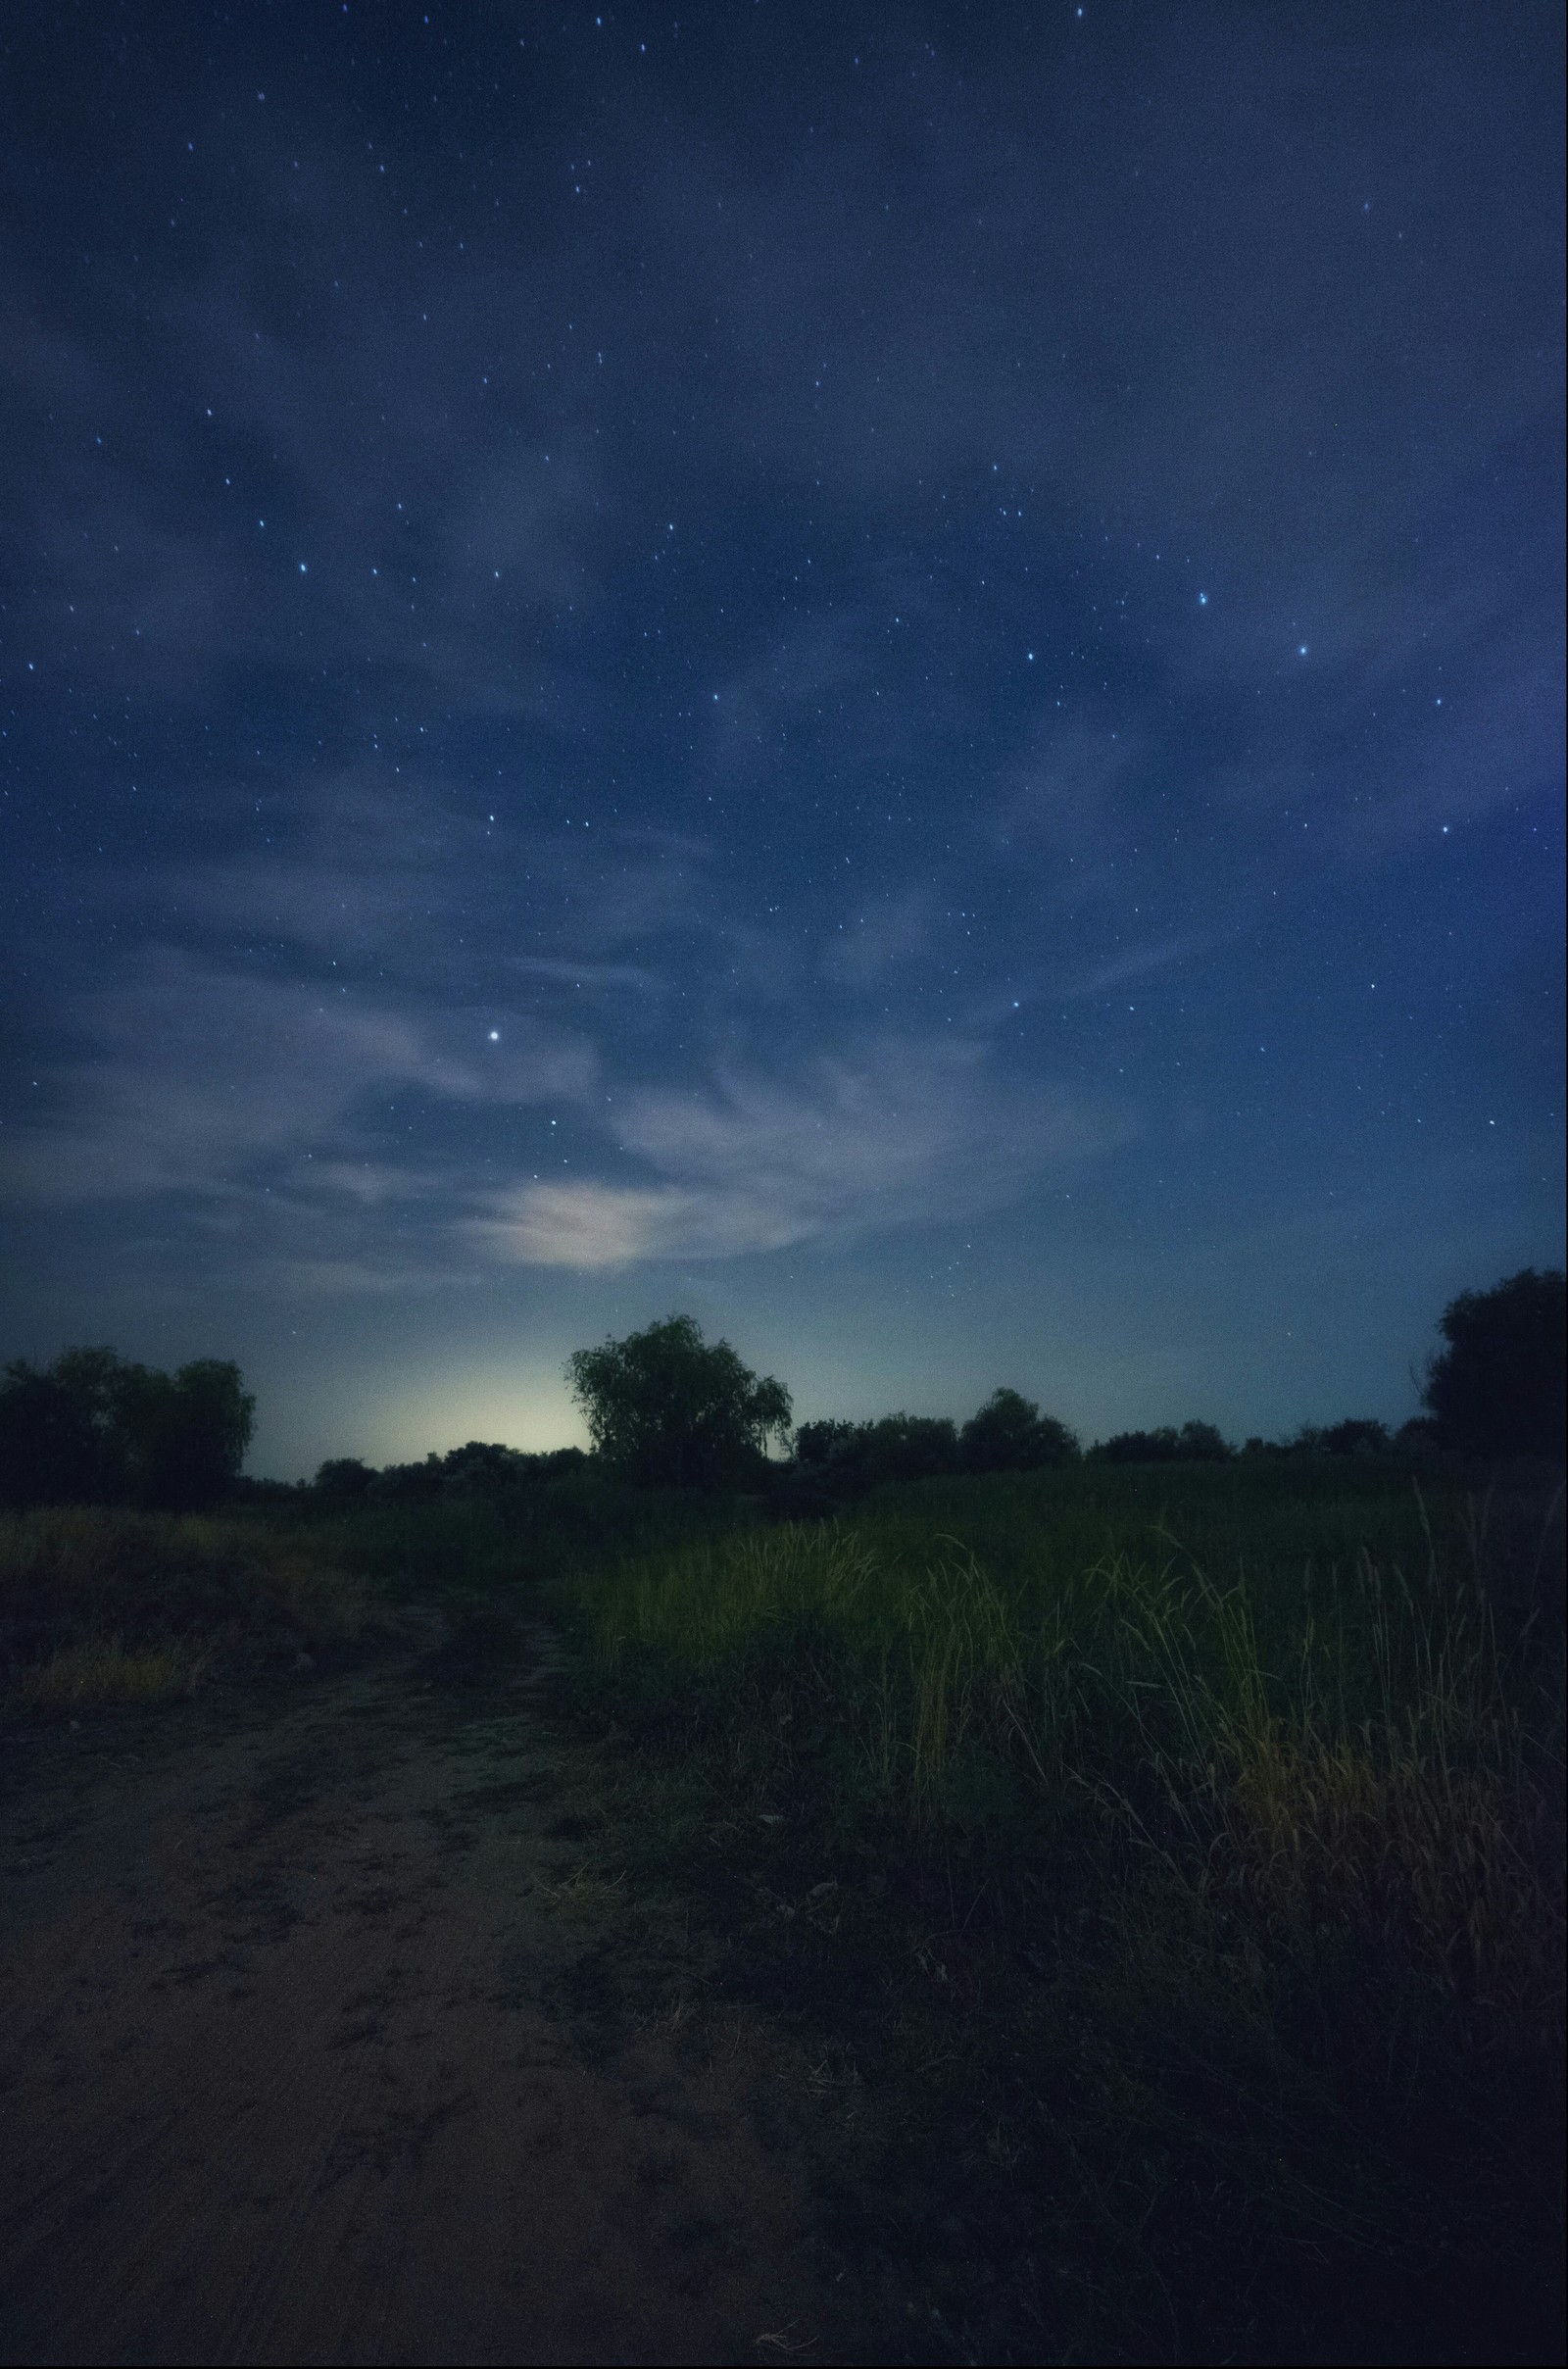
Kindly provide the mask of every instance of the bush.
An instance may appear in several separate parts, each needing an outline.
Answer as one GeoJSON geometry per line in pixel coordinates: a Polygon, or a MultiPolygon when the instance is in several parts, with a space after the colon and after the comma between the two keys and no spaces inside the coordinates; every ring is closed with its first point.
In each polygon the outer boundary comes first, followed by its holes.
{"type": "Polygon", "coordinates": [[[1381,1421],[1363,1418],[1348,1418],[1324,1430],[1320,1444],[1323,1453],[1336,1456],[1356,1455],[1385,1455],[1391,1450],[1392,1442],[1388,1426],[1381,1421]]]}
{"type": "Polygon", "coordinates": [[[973,1472],[1026,1471],[1075,1462],[1082,1455],[1076,1435],[1015,1391],[1000,1388],[959,1432],[951,1419],[897,1413],[871,1421],[819,1420],[801,1426],[795,1436],[795,1470],[783,1500],[810,1509],[891,1484],[973,1472]]]}
{"type": "Polygon", "coordinates": [[[1116,1464],[1166,1462],[1225,1462],[1234,1453],[1215,1426],[1202,1421],[1189,1421],[1178,1430],[1171,1426],[1114,1435],[1089,1452],[1093,1460],[1116,1464]]]}
{"type": "Polygon", "coordinates": [[[1561,1459],[1568,1421],[1568,1384],[1565,1380],[1565,1329],[1568,1325],[1568,1281],[1562,1271],[1525,1268],[1486,1293],[1462,1293],[1446,1308],[1439,1326],[1447,1345],[1431,1362],[1423,1396],[1443,1446],[1463,1454],[1490,1457],[1515,1455],[1561,1459]]]}
{"type": "Polygon", "coordinates": [[[365,1498],[377,1476],[370,1467],[358,1458],[346,1457],[325,1460],[318,1466],[312,1487],[321,1497],[351,1502],[365,1498]]]}

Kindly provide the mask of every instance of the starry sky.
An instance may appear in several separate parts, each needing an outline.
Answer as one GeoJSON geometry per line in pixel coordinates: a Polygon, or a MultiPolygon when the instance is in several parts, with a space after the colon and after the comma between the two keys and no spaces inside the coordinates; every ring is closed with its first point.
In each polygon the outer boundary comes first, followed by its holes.
{"type": "Polygon", "coordinates": [[[0,820],[5,927],[3,1356],[102,1339],[154,1363],[235,1356],[261,1402],[253,1469],[292,1477],[330,1453],[386,1460],[480,1436],[537,1449],[580,1436],[560,1369],[568,1351],[680,1308],[793,1389],[797,1414],[966,1413],[1004,1382],[1093,1435],[1198,1415],[1237,1436],[1354,1413],[1402,1420],[1446,1299],[1562,1256],[1562,17],[1554,5],[853,5],[759,0],[668,11],[491,5],[103,5],[11,11],[2,37],[0,820]]]}

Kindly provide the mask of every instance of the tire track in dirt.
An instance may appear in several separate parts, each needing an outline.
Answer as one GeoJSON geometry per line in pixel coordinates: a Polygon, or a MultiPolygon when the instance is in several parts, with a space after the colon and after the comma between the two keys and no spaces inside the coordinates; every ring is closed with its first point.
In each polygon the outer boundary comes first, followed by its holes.
{"type": "Polygon", "coordinates": [[[754,2361],[802,2344],[805,2360],[871,2357],[812,2262],[810,2207],[798,2167],[761,2145],[742,2101],[760,2079],[755,2055],[692,2055],[645,2008],[668,1976],[671,1940],[606,1917],[563,1840],[594,1819],[592,1758],[541,1725],[539,1660],[550,1641],[534,1631],[535,1667],[484,1682],[406,1647],[353,1672],[210,1697],[158,1723],[116,1716],[8,1740],[4,1917],[0,1959],[0,2360],[51,2362],[754,2361]]]}

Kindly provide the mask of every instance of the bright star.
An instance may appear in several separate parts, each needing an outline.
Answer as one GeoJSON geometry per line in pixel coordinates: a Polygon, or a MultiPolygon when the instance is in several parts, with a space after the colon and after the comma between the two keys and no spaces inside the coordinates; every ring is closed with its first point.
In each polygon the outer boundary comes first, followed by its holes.
{"type": "Polygon", "coordinates": [[[494,1042],[499,1042],[500,1034],[499,1030],[493,1029],[489,1031],[489,1041],[494,1042]]]}

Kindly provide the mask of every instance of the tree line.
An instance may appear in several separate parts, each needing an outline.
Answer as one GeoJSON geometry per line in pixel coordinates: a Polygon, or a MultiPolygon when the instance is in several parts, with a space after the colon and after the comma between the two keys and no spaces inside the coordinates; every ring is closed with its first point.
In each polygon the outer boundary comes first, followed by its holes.
{"type": "Polygon", "coordinates": [[[171,1510],[206,1505],[232,1492],[252,1436],[255,1404],[234,1361],[199,1358],[169,1374],[122,1358],[107,1346],[67,1349],[47,1368],[13,1359],[0,1382],[0,1504],[125,1503],[171,1510]]]}
{"type": "MultiPolygon", "coordinates": [[[[795,1427],[789,1390],[748,1368],[728,1342],[708,1343],[694,1318],[680,1313],[569,1357],[565,1374],[593,1446],[535,1455],[480,1441],[378,1471],[357,1458],[329,1458],[302,1489],[317,1500],[386,1502],[507,1497],[577,1474],[607,1476],[628,1486],[762,1494],[782,1512],[809,1512],[890,1481],[1039,1469],[1079,1463],[1226,1462],[1237,1456],[1561,1457],[1565,1424],[1564,1336],[1568,1292],[1563,1271],[1524,1269],[1486,1292],[1465,1292],[1449,1303],[1438,1324],[1445,1346],[1429,1362],[1422,1394],[1425,1411],[1396,1431],[1366,1416],[1302,1428],[1284,1441],[1250,1437],[1237,1450],[1207,1421],[1119,1433],[1085,1449],[1073,1429],[1014,1389],[1000,1387],[966,1422],[898,1413],[867,1421],[814,1420],[795,1427]]],[[[234,1362],[201,1358],[169,1375],[123,1359],[108,1348],[77,1348],[42,1367],[15,1359],[0,1380],[0,1504],[122,1503],[181,1509],[239,1494],[292,1496],[287,1486],[240,1480],[255,1408],[234,1362]]]]}

